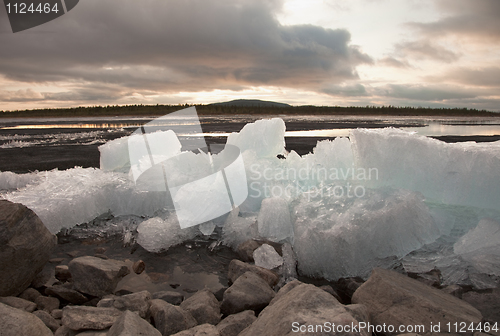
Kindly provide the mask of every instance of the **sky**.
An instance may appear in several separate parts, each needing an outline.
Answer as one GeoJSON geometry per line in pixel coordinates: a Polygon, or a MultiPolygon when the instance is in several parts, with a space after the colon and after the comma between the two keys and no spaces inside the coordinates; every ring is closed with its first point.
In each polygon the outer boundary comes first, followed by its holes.
{"type": "Polygon", "coordinates": [[[239,99],[256,99],[277,101],[297,105],[361,106],[374,105],[474,108],[500,112],[500,0],[255,0],[82,0],[72,11],[50,22],[18,33],[12,33],[4,6],[0,6],[0,111],[79,106],[145,104],[202,104],[239,99]]]}

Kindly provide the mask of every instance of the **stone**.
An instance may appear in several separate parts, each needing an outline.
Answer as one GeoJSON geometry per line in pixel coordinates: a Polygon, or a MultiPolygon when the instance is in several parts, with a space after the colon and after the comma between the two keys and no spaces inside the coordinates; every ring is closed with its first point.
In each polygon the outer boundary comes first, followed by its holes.
{"type": "Polygon", "coordinates": [[[336,286],[337,290],[336,289],[337,294],[341,297],[343,303],[350,303],[352,296],[357,289],[364,283],[363,279],[359,277],[348,277],[346,278],[341,278],[337,280],[336,286]]]}
{"type": "MultiPolygon", "coordinates": [[[[368,320],[358,320],[341,304],[330,294],[319,288],[310,284],[300,284],[291,289],[283,287],[287,293],[279,295],[279,299],[275,300],[273,304],[268,306],[261,312],[256,320],[247,328],[242,331],[238,336],[270,335],[277,336],[297,334],[300,326],[306,327],[310,325],[320,325],[324,326],[327,321],[329,328],[333,324],[346,326],[357,325],[361,322],[368,323],[368,320]]],[[[309,334],[322,335],[333,335],[337,334],[342,335],[369,336],[372,334],[365,330],[357,330],[357,332],[333,333],[324,328],[322,333],[318,332],[309,334]]],[[[308,329],[298,334],[305,335],[308,329]]]]}
{"type": "Polygon", "coordinates": [[[152,298],[155,299],[160,299],[165,301],[174,305],[180,305],[185,297],[180,293],[173,291],[160,291],[152,294],[152,298]]]}
{"type": "Polygon", "coordinates": [[[154,299],[150,301],[150,313],[156,327],[160,331],[163,336],[168,336],[193,327],[197,325],[197,323],[193,316],[188,312],[179,307],[158,299],[154,299]]]}
{"type": "Polygon", "coordinates": [[[31,284],[32,287],[37,289],[41,289],[44,287],[51,286],[58,281],[55,277],[55,270],[53,266],[49,263],[47,263],[39,273],[38,272],[32,281],[31,284]]]}
{"type": "Polygon", "coordinates": [[[0,334],[3,336],[16,336],[25,335],[48,336],[53,336],[52,332],[39,318],[32,314],[22,310],[0,303],[0,334]]]}
{"type": "Polygon", "coordinates": [[[444,292],[454,296],[460,299],[462,299],[462,296],[464,291],[462,287],[458,285],[450,285],[440,289],[444,292]]]}
{"type": "Polygon", "coordinates": [[[236,251],[241,260],[245,262],[254,262],[253,253],[257,248],[259,248],[261,244],[260,244],[256,241],[252,239],[250,239],[242,243],[237,247],[236,251]]]}
{"type": "Polygon", "coordinates": [[[50,258],[51,253],[56,244],[57,240],[56,236],[50,233],[42,222],[34,212],[23,205],[5,200],[0,200],[0,271],[0,296],[16,296],[23,292],[30,284],[35,277],[43,268],[50,258]]]}
{"type": "Polygon", "coordinates": [[[214,325],[208,324],[203,324],[175,334],[172,336],[220,336],[220,335],[217,329],[214,325]]]}
{"type": "Polygon", "coordinates": [[[41,294],[41,293],[35,289],[33,288],[28,288],[20,294],[19,297],[32,302],[35,302],[36,298],[42,295],[41,294]]]}
{"type": "Polygon", "coordinates": [[[247,272],[236,279],[232,286],[227,289],[224,294],[221,309],[222,312],[227,315],[238,313],[247,310],[259,311],[266,307],[274,297],[275,293],[266,281],[253,272],[247,272]]]}
{"type": "Polygon", "coordinates": [[[180,306],[183,309],[189,312],[196,320],[198,324],[206,324],[206,323],[215,325],[219,323],[221,319],[220,306],[219,301],[215,298],[214,294],[207,290],[201,290],[181,303],[180,306]]]}
{"type": "Polygon", "coordinates": [[[121,279],[129,273],[129,269],[124,262],[113,260],[105,260],[90,256],[74,258],[69,264],[69,270],[72,275],[74,285],[74,289],[82,293],[98,297],[101,297],[112,293],[121,279]]]}
{"type": "Polygon", "coordinates": [[[79,336],[107,336],[110,329],[107,329],[103,330],[89,330],[76,334],[79,336]]]}
{"type": "Polygon", "coordinates": [[[60,304],[60,302],[57,298],[53,297],[39,296],[36,300],[35,302],[37,306],[37,309],[42,310],[44,310],[50,313],[54,310],[59,308],[60,304]]]}
{"type": "Polygon", "coordinates": [[[342,300],[335,290],[329,285],[323,285],[318,287],[323,290],[324,290],[329,293],[337,299],[338,301],[342,303],[342,300]]]}
{"type": "Polygon", "coordinates": [[[64,282],[69,280],[72,277],[68,266],[66,265],[57,265],[55,268],[55,278],[59,280],[64,282]]]}
{"type": "Polygon", "coordinates": [[[234,283],[238,277],[247,272],[250,271],[256,274],[266,281],[271,287],[275,286],[279,280],[279,276],[274,272],[270,270],[260,267],[253,265],[248,264],[234,258],[229,264],[228,277],[231,283],[234,283]]]}
{"type": "Polygon", "coordinates": [[[39,318],[46,326],[54,332],[60,327],[60,323],[53,318],[48,312],[42,310],[38,310],[32,313],[39,318]]]}
{"type": "Polygon", "coordinates": [[[65,306],[63,310],[62,324],[73,330],[91,329],[102,330],[112,326],[122,313],[121,311],[115,308],[107,308],[83,306],[65,306]]]}
{"type": "Polygon", "coordinates": [[[473,291],[462,294],[462,299],[480,311],[485,319],[491,322],[500,322],[499,318],[500,316],[500,287],[491,291],[481,292],[473,292],[473,291]]]}
{"type": "Polygon", "coordinates": [[[52,286],[45,289],[45,294],[48,295],[53,296],[66,301],[73,304],[78,305],[85,304],[89,299],[82,294],[72,289],[61,286],[52,286]]]}
{"type": "Polygon", "coordinates": [[[276,302],[283,296],[296,287],[303,284],[301,281],[297,280],[293,280],[281,288],[270,303],[269,304],[269,305],[273,305],[276,302]]]}
{"type": "Polygon", "coordinates": [[[34,311],[37,307],[36,303],[17,297],[10,296],[8,297],[0,297],[0,303],[1,303],[5,304],[14,308],[20,309],[30,313],[34,311]]]}
{"type": "MultiPolygon", "coordinates": [[[[483,319],[479,311],[466,302],[435,288],[393,271],[377,268],[372,271],[370,278],[361,286],[357,289],[352,298],[352,302],[367,305],[372,325],[379,325],[388,324],[395,325],[425,325],[429,326],[431,322],[435,325],[439,323],[444,326],[448,323],[463,322],[468,325],[472,323],[477,324],[483,319]]],[[[387,332],[386,335],[394,335],[398,333],[387,332]]]]}
{"type": "Polygon", "coordinates": [[[146,336],[160,336],[162,335],[159,331],[146,321],[133,312],[126,310],[116,321],[113,325],[108,331],[107,336],[139,336],[137,335],[146,336]]]}
{"type": "Polygon", "coordinates": [[[141,318],[146,318],[149,311],[149,302],[151,299],[151,294],[147,291],[142,291],[140,292],[134,293],[121,296],[114,296],[106,298],[101,299],[97,305],[97,307],[113,307],[122,311],[127,310],[137,313],[141,318]]]}
{"type": "Polygon", "coordinates": [[[220,336],[236,336],[242,331],[250,325],[256,320],[255,312],[252,310],[246,310],[236,314],[229,315],[224,319],[217,325],[217,329],[219,332],[220,336]]]}
{"type": "Polygon", "coordinates": [[[145,265],[144,261],[140,260],[139,260],[135,262],[132,267],[133,271],[137,274],[141,274],[145,269],[145,265]]]}
{"type": "Polygon", "coordinates": [[[56,319],[62,319],[63,314],[62,313],[62,309],[55,309],[50,313],[53,318],[56,319]]]}
{"type": "Polygon", "coordinates": [[[74,331],[70,329],[66,326],[62,325],[54,332],[54,336],[72,336],[76,335],[75,331],[74,331]]]}

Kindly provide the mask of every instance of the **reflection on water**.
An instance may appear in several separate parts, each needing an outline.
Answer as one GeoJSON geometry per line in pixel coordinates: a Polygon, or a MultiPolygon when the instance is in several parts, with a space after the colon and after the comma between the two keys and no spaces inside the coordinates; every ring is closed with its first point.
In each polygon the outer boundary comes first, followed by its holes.
{"type": "MultiPolygon", "coordinates": [[[[432,120],[412,117],[408,118],[397,117],[384,119],[375,117],[369,118],[333,118],[329,116],[289,116],[284,118],[287,124],[303,124],[311,130],[286,131],[285,137],[329,137],[348,136],[350,131],[358,127],[374,128],[386,124],[398,126],[398,128],[426,136],[457,136],[476,135],[487,136],[500,135],[500,120],[465,119],[461,120],[445,119],[436,119],[432,120]],[[317,125],[322,121],[328,122],[329,128],[325,129],[318,129],[317,125]],[[374,126],[366,122],[374,122],[379,126],[374,126]],[[334,127],[337,122],[338,128],[334,127]]],[[[18,120],[0,128],[0,130],[58,129],[118,129],[127,128],[132,130],[148,122],[144,119],[132,120],[102,121],[97,119],[93,122],[89,120],[80,120],[72,124],[70,119],[60,123],[52,123],[47,120],[30,120],[29,122],[18,120]]],[[[214,130],[219,123],[222,127],[232,123],[251,122],[247,117],[218,118],[214,116],[201,118],[203,124],[210,124],[214,130]]],[[[199,134],[208,137],[227,137],[231,132],[211,132],[199,134]]],[[[175,126],[186,125],[186,121],[180,120],[175,122],[175,126]]]]}

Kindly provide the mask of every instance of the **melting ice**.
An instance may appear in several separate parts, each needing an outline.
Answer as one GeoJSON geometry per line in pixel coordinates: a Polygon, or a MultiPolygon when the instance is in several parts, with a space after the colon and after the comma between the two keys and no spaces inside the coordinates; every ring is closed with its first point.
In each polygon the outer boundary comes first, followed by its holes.
{"type": "MultiPolygon", "coordinates": [[[[500,275],[500,241],[497,236],[500,226],[500,142],[478,144],[473,142],[450,144],[392,128],[375,130],[359,129],[352,131],[349,137],[318,142],[312,154],[300,156],[293,151],[286,153],[284,140],[285,124],[281,119],[259,120],[228,136],[227,143],[240,147],[245,165],[249,195],[246,201],[230,213],[198,227],[180,229],[170,200],[160,191],[143,191],[133,183],[126,137],[111,141],[101,147],[101,169],[83,168],[18,175],[8,172],[0,172],[0,189],[4,198],[25,204],[36,212],[52,233],[89,221],[109,211],[114,215],[135,215],[147,217],[137,228],[137,241],[146,249],[154,252],[163,250],[199,235],[210,235],[217,226],[222,226],[222,238],[225,244],[234,248],[247,239],[255,238],[283,242],[292,247],[299,271],[306,275],[336,279],[343,276],[366,276],[372,267],[382,265],[401,259],[408,271],[417,270],[426,271],[436,267],[441,268],[446,281],[479,281],[481,275],[500,275]]],[[[203,176],[211,169],[209,165],[201,164],[204,153],[189,153],[180,157],[170,169],[180,182],[188,176],[203,176]]],[[[213,196],[206,195],[203,206],[212,205],[213,196]]],[[[261,253],[264,259],[270,256],[261,253]]]]}

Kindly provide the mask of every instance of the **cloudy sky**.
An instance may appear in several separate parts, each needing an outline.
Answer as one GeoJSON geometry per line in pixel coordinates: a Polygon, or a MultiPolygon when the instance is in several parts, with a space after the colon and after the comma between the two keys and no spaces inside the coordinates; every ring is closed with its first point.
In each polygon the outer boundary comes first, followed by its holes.
{"type": "Polygon", "coordinates": [[[242,98],[280,101],[296,105],[382,105],[438,107],[465,107],[500,111],[500,0],[239,0],[82,0],[71,12],[51,22],[22,32],[12,33],[4,7],[0,6],[0,110],[123,104],[153,104],[208,103],[242,98]]]}

